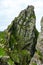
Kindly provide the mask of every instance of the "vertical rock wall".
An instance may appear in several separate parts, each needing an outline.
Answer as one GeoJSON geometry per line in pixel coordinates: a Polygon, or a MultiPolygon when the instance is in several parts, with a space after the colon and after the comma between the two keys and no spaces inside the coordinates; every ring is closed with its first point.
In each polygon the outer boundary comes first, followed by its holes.
{"type": "Polygon", "coordinates": [[[30,62],[30,65],[43,65],[43,18],[42,16],[41,23],[41,31],[38,38],[36,47],[36,51],[33,57],[30,62]]]}
{"type": "MultiPolygon", "coordinates": [[[[31,59],[31,58],[33,55],[35,51],[35,46],[37,42],[37,37],[38,35],[37,35],[38,32],[37,31],[35,26],[35,23],[36,23],[36,16],[35,16],[34,7],[32,5],[27,7],[28,7],[20,12],[19,16],[17,17],[12,21],[11,25],[8,28],[7,30],[8,30],[8,39],[7,40],[8,49],[10,48],[11,51],[14,51],[10,53],[9,53],[10,55],[12,60],[15,62],[15,65],[17,63],[18,65],[26,65],[27,64],[28,65],[31,59]],[[14,57],[17,56],[17,58],[14,57]],[[14,56],[14,54],[16,55],[14,56]],[[17,51],[15,52],[15,51],[17,51]],[[16,59],[17,59],[17,60],[16,59]],[[24,60],[24,61],[23,61],[24,60]]],[[[8,52],[9,52],[9,51],[8,52]]]]}

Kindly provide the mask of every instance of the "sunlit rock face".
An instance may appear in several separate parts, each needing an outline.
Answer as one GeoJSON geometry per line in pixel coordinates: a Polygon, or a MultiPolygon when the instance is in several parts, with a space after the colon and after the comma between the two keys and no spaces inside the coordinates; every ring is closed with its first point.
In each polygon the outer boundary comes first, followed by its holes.
{"type": "Polygon", "coordinates": [[[43,65],[43,18],[42,16],[41,23],[41,31],[38,38],[36,47],[36,51],[32,59],[31,60],[30,65],[34,64],[37,65],[43,65]]]}

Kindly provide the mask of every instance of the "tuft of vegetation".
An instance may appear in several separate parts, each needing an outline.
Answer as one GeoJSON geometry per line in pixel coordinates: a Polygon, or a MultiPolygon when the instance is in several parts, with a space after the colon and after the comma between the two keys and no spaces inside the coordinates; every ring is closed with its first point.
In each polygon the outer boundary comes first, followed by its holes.
{"type": "Polygon", "coordinates": [[[4,32],[0,32],[0,44],[4,44],[5,42],[5,37],[6,33],[4,32]]]}
{"type": "Polygon", "coordinates": [[[37,54],[39,55],[39,59],[42,60],[42,54],[39,49],[38,51],[37,49],[37,54]]]}
{"type": "Polygon", "coordinates": [[[15,65],[13,61],[10,59],[9,58],[8,63],[10,65],[15,65]]]}
{"type": "Polygon", "coordinates": [[[32,64],[33,65],[37,65],[34,61],[32,64]]]}
{"type": "Polygon", "coordinates": [[[1,48],[0,49],[0,56],[5,56],[6,54],[5,49],[1,48]]]}

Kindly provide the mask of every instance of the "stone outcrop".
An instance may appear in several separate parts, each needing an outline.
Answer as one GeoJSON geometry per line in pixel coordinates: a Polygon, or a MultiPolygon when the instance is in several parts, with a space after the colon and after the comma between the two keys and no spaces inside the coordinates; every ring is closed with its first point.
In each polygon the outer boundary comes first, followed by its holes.
{"type": "MultiPolygon", "coordinates": [[[[20,12],[20,14],[18,15],[18,17],[15,17],[15,18],[5,31],[6,32],[6,36],[5,37],[7,38],[5,39],[4,47],[2,47],[3,46],[3,44],[0,44],[0,47],[4,48],[8,56],[7,57],[10,57],[8,59],[6,58],[5,59],[7,59],[7,61],[6,62],[5,61],[3,61],[2,57],[3,58],[3,56],[0,58],[0,63],[1,65],[7,65],[8,64],[8,65],[29,65],[30,62],[32,57],[33,57],[34,54],[36,49],[35,49],[36,43],[37,43],[38,31],[36,30],[35,24],[36,24],[36,16],[35,16],[34,7],[32,5],[27,7],[28,7],[20,12]],[[6,63],[8,63],[6,64],[6,63]]],[[[2,43],[3,43],[3,42],[2,43]]]]}
{"type": "Polygon", "coordinates": [[[19,16],[14,19],[11,24],[11,25],[8,26],[7,33],[7,43],[8,51],[9,55],[14,62],[15,64],[15,65],[19,64],[17,65],[28,65],[31,59],[31,58],[33,55],[35,51],[35,46],[37,42],[37,39],[38,33],[35,27],[36,19],[34,11],[34,7],[32,6],[28,6],[28,7],[20,12],[19,16]],[[17,59],[16,57],[17,55],[17,59]],[[9,49],[10,49],[10,50],[9,51],[9,49]],[[11,51],[13,52],[10,52],[11,51]],[[24,61],[23,62],[23,60],[24,60],[24,61]]]}
{"type": "Polygon", "coordinates": [[[43,65],[43,18],[42,16],[41,23],[41,31],[38,38],[36,47],[36,51],[32,59],[31,60],[30,65],[43,65]]]}

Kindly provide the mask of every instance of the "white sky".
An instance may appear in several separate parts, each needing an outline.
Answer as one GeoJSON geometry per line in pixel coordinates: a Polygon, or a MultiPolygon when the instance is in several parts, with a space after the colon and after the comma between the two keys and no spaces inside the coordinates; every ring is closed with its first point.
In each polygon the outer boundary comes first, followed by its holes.
{"type": "Polygon", "coordinates": [[[40,22],[41,18],[43,15],[43,0],[0,0],[0,31],[2,31],[7,28],[7,27],[15,17],[17,17],[21,10],[25,9],[28,5],[34,5],[35,9],[33,10],[35,10],[36,18],[36,27],[38,30],[39,32],[40,30],[40,22]]]}

